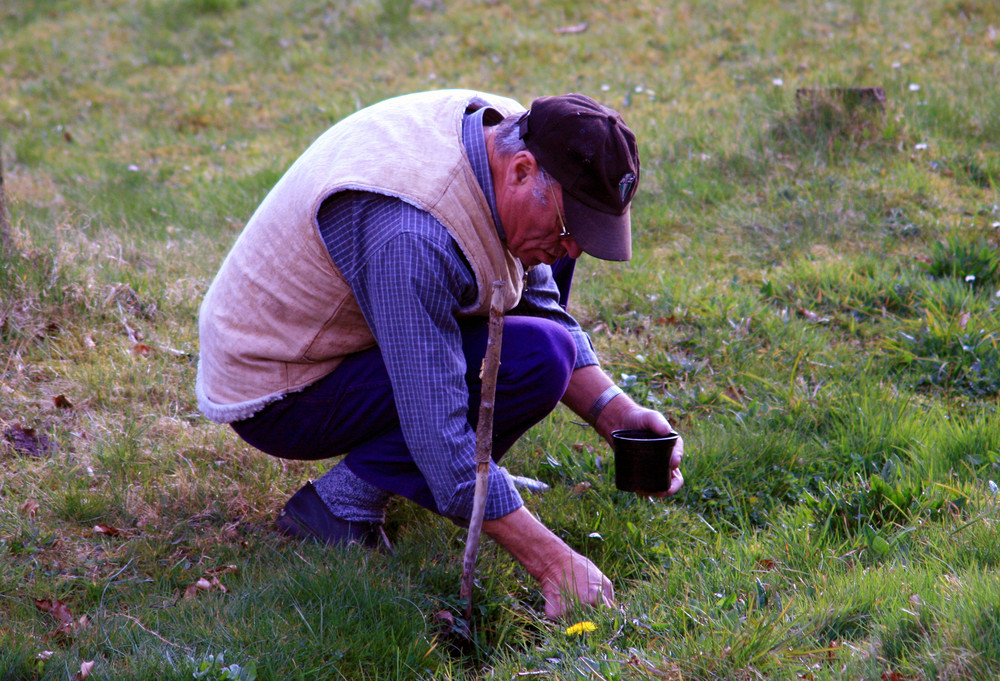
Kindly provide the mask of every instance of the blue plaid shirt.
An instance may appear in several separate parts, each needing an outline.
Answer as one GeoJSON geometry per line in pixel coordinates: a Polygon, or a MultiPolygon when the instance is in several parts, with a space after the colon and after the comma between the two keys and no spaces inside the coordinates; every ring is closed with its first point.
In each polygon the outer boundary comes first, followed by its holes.
{"type": "MultiPolygon", "coordinates": [[[[468,390],[465,380],[466,366],[456,312],[477,299],[476,279],[453,237],[434,216],[394,197],[362,192],[341,192],[323,202],[318,215],[320,233],[332,259],[349,284],[380,349],[392,385],[403,434],[412,455],[430,487],[440,511],[449,517],[471,517],[475,476],[475,434],[467,420],[468,390]]],[[[559,293],[548,265],[538,265],[529,271],[521,301],[509,314],[542,317],[561,323],[573,336],[577,349],[577,367],[599,363],[588,336],[558,302],[559,293]]],[[[478,180],[492,210],[501,238],[504,233],[497,214],[482,124],[485,108],[465,117],[462,138],[478,180]]],[[[491,463],[485,518],[503,517],[523,504],[506,470],[491,463]]]]}

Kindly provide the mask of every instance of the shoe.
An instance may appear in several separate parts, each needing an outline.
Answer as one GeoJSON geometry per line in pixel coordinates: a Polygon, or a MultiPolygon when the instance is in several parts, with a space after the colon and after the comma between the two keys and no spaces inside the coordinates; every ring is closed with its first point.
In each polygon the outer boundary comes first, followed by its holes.
{"type": "Polygon", "coordinates": [[[385,534],[382,523],[376,522],[347,521],[336,516],[330,511],[319,495],[310,481],[291,497],[276,520],[276,527],[282,534],[299,539],[311,538],[327,544],[346,546],[353,544],[358,544],[370,549],[385,550],[392,554],[392,548],[385,534]]]}

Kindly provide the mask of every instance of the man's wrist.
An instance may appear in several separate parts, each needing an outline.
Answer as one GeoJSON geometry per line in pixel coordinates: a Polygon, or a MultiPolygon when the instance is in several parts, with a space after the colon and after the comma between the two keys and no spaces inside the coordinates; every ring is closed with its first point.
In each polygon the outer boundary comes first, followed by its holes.
{"type": "Polygon", "coordinates": [[[592,425],[596,425],[599,418],[605,407],[616,397],[624,392],[621,388],[616,385],[611,385],[602,392],[595,400],[588,411],[587,418],[592,425]]]}
{"type": "Polygon", "coordinates": [[[502,518],[484,521],[482,531],[507,550],[537,580],[542,581],[552,568],[552,564],[564,559],[564,554],[572,554],[572,549],[523,506],[502,518]]]}

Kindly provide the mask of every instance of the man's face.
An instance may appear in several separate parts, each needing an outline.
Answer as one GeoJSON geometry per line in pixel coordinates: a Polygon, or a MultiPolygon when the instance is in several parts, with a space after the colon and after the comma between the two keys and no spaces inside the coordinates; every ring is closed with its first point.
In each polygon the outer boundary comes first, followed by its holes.
{"type": "MultiPolygon", "coordinates": [[[[528,268],[540,263],[551,264],[567,254],[576,259],[583,253],[571,236],[561,236],[564,230],[561,186],[554,182],[547,188],[537,172],[537,166],[529,167],[520,173],[515,169],[497,195],[498,212],[505,231],[508,250],[528,268]]],[[[566,229],[572,235],[572,225],[565,224],[566,229]]]]}

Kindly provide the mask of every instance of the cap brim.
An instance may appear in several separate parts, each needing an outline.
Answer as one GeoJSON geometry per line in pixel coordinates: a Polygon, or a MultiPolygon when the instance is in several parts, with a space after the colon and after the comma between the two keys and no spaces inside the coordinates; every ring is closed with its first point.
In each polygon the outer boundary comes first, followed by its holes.
{"type": "Polygon", "coordinates": [[[629,261],[632,255],[631,242],[630,210],[626,209],[623,215],[612,215],[590,208],[564,192],[563,199],[566,223],[574,241],[584,252],[599,259],[615,261],[629,261]]]}

